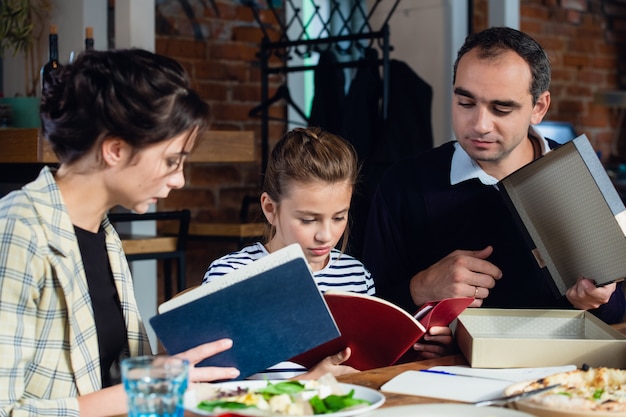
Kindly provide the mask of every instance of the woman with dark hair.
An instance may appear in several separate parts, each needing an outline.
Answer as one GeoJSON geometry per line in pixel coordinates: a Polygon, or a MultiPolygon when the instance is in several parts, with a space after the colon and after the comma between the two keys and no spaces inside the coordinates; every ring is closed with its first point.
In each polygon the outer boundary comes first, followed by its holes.
{"type": "MultiPolygon", "coordinates": [[[[142,50],[92,51],[81,54],[73,64],[63,67],[44,88],[41,108],[42,132],[51,145],[60,162],[58,169],[43,168],[37,179],[0,200],[0,369],[0,415],[118,415],[126,412],[126,397],[120,382],[119,363],[124,357],[149,354],[147,339],[134,297],[132,279],[120,239],[107,218],[108,210],[119,205],[143,214],[152,203],[184,185],[183,164],[208,118],[208,106],[191,88],[182,67],[174,60],[142,50]]],[[[229,348],[233,342],[225,339],[199,346],[180,355],[192,364],[229,348]]],[[[204,381],[228,379],[238,376],[236,368],[192,368],[190,381],[204,381]]]]}

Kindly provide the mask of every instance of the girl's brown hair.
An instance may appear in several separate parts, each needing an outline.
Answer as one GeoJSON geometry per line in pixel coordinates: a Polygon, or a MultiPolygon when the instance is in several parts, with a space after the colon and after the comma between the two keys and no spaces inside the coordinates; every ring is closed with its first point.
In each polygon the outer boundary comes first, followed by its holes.
{"type": "MultiPolygon", "coordinates": [[[[263,189],[275,203],[279,204],[288,194],[289,188],[294,182],[303,183],[319,182],[334,183],[348,181],[354,189],[359,173],[359,169],[356,151],[350,143],[338,136],[318,128],[296,128],[286,133],[274,147],[270,156],[264,178],[263,189]]],[[[346,227],[343,238],[342,251],[346,249],[349,227],[346,227]]],[[[268,240],[275,235],[275,229],[272,227],[268,234],[268,240]]]]}

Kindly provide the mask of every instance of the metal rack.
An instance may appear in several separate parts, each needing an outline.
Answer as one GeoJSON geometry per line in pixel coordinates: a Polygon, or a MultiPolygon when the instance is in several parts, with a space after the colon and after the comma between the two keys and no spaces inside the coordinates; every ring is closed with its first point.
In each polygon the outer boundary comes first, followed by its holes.
{"type": "MultiPolygon", "coordinates": [[[[330,68],[325,65],[324,69],[353,68],[365,65],[373,65],[382,66],[382,92],[381,115],[384,122],[387,118],[389,84],[388,84],[390,44],[388,22],[401,0],[394,0],[390,10],[379,29],[373,28],[370,22],[372,17],[384,0],[376,0],[369,11],[365,10],[361,2],[355,1],[348,11],[343,8],[341,0],[331,0],[327,19],[322,16],[321,7],[313,0],[301,0],[311,6],[312,15],[305,21],[303,17],[303,11],[295,5],[293,0],[267,0],[267,6],[264,10],[269,10],[279,26],[278,39],[272,40],[268,27],[261,18],[261,7],[253,0],[243,2],[252,9],[254,17],[264,34],[260,47],[259,55],[261,72],[261,103],[267,103],[269,99],[269,77],[273,74],[283,74],[319,69],[319,65],[288,65],[294,57],[305,58],[332,47],[338,55],[347,56],[353,59],[343,60],[330,68]],[[354,59],[359,53],[376,45],[382,52],[382,59],[370,60],[354,59]],[[321,28],[314,35],[310,33],[315,26],[321,28]]],[[[262,173],[265,173],[269,152],[269,107],[263,106],[261,110],[261,143],[262,173]]]]}

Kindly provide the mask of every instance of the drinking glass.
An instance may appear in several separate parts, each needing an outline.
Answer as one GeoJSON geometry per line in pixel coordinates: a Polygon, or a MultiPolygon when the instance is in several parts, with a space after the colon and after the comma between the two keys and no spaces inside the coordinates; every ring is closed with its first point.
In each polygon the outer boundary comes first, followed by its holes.
{"type": "Polygon", "coordinates": [[[128,399],[129,417],[182,417],[184,413],[183,402],[184,394],[188,384],[189,362],[179,358],[163,356],[140,356],[124,359],[121,366],[123,383],[128,399]]]}

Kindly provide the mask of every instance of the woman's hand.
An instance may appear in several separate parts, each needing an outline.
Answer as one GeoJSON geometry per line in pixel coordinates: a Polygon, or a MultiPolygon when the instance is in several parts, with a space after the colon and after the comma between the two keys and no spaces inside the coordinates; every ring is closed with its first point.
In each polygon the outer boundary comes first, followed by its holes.
{"type": "Polygon", "coordinates": [[[413,345],[413,349],[418,353],[418,360],[432,359],[451,354],[456,346],[453,343],[452,330],[446,326],[436,326],[430,328],[428,332],[417,343],[413,345]]]}
{"type": "Polygon", "coordinates": [[[194,365],[206,358],[210,357],[227,350],[231,348],[233,344],[232,339],[221,339],[216,341],[203,344],[176,355],[178,357],[189,360],[190,365],[189,382],[203,382],[232,379],[238,377],[240,373],[236,368],[226,367],[195,367],[194,365]]]}
{"type": "Polygon", "coordinates": [[[298,376],[293,379],[317,379],[325,374],[330,373],[334,376],[344,375],[357,372],[359,371],[347,365],[340,365],[344,362],[349,359],[352,350],[348,347],[342,351],[334,355],[328,356],[312,368],[306,373],[298,376]]]}

